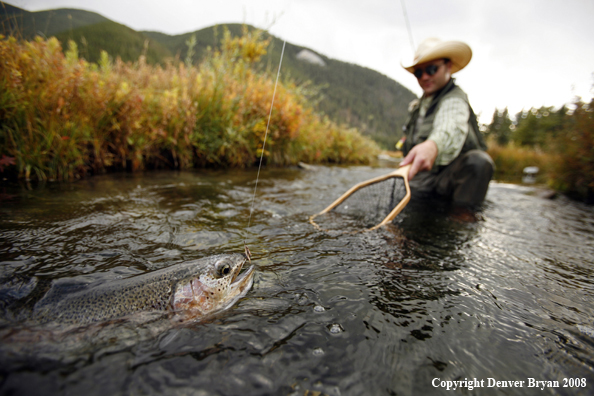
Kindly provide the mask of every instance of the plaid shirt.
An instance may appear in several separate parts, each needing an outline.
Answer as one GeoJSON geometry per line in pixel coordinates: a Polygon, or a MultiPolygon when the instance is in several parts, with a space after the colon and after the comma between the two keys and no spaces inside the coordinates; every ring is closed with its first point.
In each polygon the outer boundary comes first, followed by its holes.
{"type": "MultiPolygon", "coordinates": [[[[434,165],[447,165],[457,157],[460,153],[467,137],[468,133],[468,122],[470,115],[469,105],[462,98],[453,97],[444,99],[435,117],[433,125],[433,129],[427,140],[433,140],[438,148],[438,155],[434,165]]],[[[420,119],[424,118],[432,99],[432,96],[421,99],[419,115],[420,119]]]]}

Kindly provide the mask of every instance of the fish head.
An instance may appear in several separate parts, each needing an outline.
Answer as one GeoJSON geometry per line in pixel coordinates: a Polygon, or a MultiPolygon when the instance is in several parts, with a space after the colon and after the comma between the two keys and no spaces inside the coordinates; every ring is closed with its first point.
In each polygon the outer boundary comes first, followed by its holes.
{"type": "Polygon", "coordinates": [[[253,284],[254,267],[252,266],[241,273],[243,266],[248,258],[242,254],[228,254],[213,257],[212,260],[207,261],[199,273],[181,280],[175,285],[174,292],[171,298],[171,307],[173,311],[184,316],[195,317],[202,316],[227,309],[246,294],[253,284]]]}

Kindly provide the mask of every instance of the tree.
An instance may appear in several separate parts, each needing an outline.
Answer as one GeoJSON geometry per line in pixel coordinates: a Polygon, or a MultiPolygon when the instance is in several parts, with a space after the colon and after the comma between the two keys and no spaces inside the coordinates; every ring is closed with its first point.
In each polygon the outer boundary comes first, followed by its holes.
{"type": "Polygon", "coordinates": [[[505,145],[509,142],[511,134],[511,130],[512,122],[509,116],[507,106],[503,111],[495,110],[493,116],[492,122],[487,128],[486,135],[494,138],[496,142],[500,145],[505,145]]]}
{"type": "Polygon", "coordinates": [[[565,192],[574,197],[584,200],[590,204],[594,204],[594,99],[589,103],[585,103],[579,100],[574,103],[575,111],[569,116],[565,110],[557,116],[563,115],[565,120],[562,133],[558,133],[553,141],[556,152],[559,158],[555,165],[552,179],[552,183],[555,188],[565,192]]]}
{"type": "Polygon", "coordinates": [[[513,141],[518,145],[545,148],[551,140],[555,138],[564,130],[567,118],[567,108],[564,106],[555,111],[553,107],[542,106],[541,108],[534,108],[517,114],[517,126],[512,136],[513,141]]]}

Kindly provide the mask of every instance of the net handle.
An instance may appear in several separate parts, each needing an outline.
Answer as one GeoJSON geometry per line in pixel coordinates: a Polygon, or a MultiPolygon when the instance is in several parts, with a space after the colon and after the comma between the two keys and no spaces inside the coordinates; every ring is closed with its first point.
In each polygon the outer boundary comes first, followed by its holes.
{"type": "Polygon", "coordinates": [[[384,220],[374,227],[367,229],[368,231],[374,230],[392,221],[404,208],[410,200],[411,194],[408,177],[411,165],[405,165],[388,174],[376,177],[359,183],[351,188],[322,211],[309,217],[309,222],[321,231],[321,229],[314,221],[315,217],[326,213],[338,206],[347,198],[355,192],[370,185],[387,179],[393,177],[398,176],[403,178],[406,190],[406,194],[404,197],[388,215],[384,220]]]}

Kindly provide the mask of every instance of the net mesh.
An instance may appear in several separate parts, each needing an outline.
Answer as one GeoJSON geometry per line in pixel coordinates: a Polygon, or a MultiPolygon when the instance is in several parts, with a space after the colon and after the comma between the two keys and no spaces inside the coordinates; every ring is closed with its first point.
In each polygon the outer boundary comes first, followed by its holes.
{"type": "Polygon", "coordinates": [[[382,222],[397,205],[403,200],[406,195],[406,187],[403,177],[395,176],[366,186],[357,190],[350,195],[340,204],[328,213],[316,217],[315,222],[322,228],[328,230],[361,231],[359,230],[370,228],[382,222]]]}

